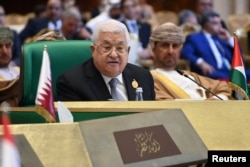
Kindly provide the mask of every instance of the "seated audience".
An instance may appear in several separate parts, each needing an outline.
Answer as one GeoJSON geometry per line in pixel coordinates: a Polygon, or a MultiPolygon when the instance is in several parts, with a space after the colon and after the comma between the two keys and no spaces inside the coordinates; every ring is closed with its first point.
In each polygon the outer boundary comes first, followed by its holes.
{"type": "Polygon", "coordinates": [[[47,28],[51,30],[58,30],[60,29],[62,24],[61,17],[63,10],[63,6],[60,0],[48,0],[46,8],[47,13],[47,17],[45,18],[34,18],[29,20],[27,24],[24,28],[19,34],[22,45],[23,44],[27,38],[32,37],[37,34],[37,33],[43,29],[47,28]]]}
{"type": "MultiPolygon", "coordinates": [[[[15,65],[20,66],[21,58],[21,44],[18,34],[15,30],[12,30],[14,36],[12,48],[12,58],[11,63],[13,63],[15,65]]],[[[3,7],[3,6],[0,5],[0,27],[2,27],[6,26],[5,23],[5,11],[3,7]]]]}
{"type": "Polygon", "coordinates": [[[131,46],[132,51],[129,60],[129,62],[134,63],[132,64],[140,65],[140,59],[145,59],[150,58],[150,51],[147,49],[149,41],[149,37],[151,32],[151,28],[150,24],[140,22],[137,17],[137,9],[138,4],[136,0],[122,0],[121,2],[122,16],[121,22],[125,24],[129,32],[130,36],[131,43],[136,43],[131,46]]]}
{"type": "Polygon", "coordinates": [[[147,0],[138,0],[138,4],[141,8],[141,18],[142,16],[141,20],[142,22],[146,22],[150,23],[152,20],[156,19],[155,14],[153,7],[149,4],[148,4],[147,0]]]}
{"type": "Polygon", "coordinates": [[[104,11],[106,4],[106,0],[96,0],[98,5],[91,11],[91,18],[93,18],[97,16],[104,11]]]}
{"type": "Polygon", "coordinates": [[[80,11],[76,8],[74,7],[72,7],[67,10],[63,12],[62,17],[62,23],[61,32],[67,40],[83,40],[87,39],[90,40],[91,38],[91,34],[90,30],[86,28],[84,24],[82,23],[82,19],[80,11]]]}
{"type": "Polygon", "coordinates": [[[62,40],[66,40],[66,39],[60,31],[54,30],[49,30],[46,32],[45,30],[44,33],[42,35],[38,36],[37,35],[35,39],[34,37],[34,41],[31,42],[44,41],[55,41],[62,40]]]}
{"type": "Polygon", "coordinates": [[[221,27],[220,18],[219,14],[212,12],[208,12],[203,15],[202,20],[202,31],[197,33],[190,34],[186,39],[181,53],[181,58],[185,59],[190,62],[191,71],[196,72],[202,75],[207,76],[214,79],[228,80],[230,75],[231,63],[233,52],[233,39],[227,30],[221,27]]]}
{"type": "Polygon", "coordinates": [[[70,8],[75,6],[75,0],[61,0],[63,5],[64,9],[67,10],[70,8]]]}
{"type": "Polygon", "coordinates": [[[231,90],[228,85],[225,81],[214,80],[206,77],[201,76],[195,73],[187,71],[184,71],[185,74],[217,95],[219,98],[208,92],[193,81],[177,72],[176,66],[179,59],[180,53],[184,39],[183,33],[181,28],[172,23],[165,23],[154,30],[151,35],[150,40],[150,46],[152,50],[153,55],[155,59],[155,65],[156,69],[151,70],[152,75],[154,79],[154,84],[156,96],[156,100],[177,99],[218,99],[220,98],[225,100],[229,98],[231,94],[231,90]]]}
{"type": "Polygon", "coordinates": [[[90,40],[91,36],[90,32],[86,29],[86,28],[81,22],[81,16],[79,12],[76,8],[71,8],[63,12],[62,17],[62,28],[61,26],[60,30],[51,30],[47,28],[43,29],[31,38],[26,39],[26,41],[27,43],[36,41],[45,40],[66,40],[64,39],[71,40],[86,40],[84,39],[90,40]]]}
{"type": "Polygon", "coordinates": [[[108,0],[103,4],[105,4],[105,8],[100,14],[95,17],[91,19],[86,23],[86,27],[90,29],[92,33],[94,31],[96,24],[100,23],[99,22],[111,19],[119,20],[121,15],[120,2],[120,0],[108,0]]]}
{"type": "MultiPolygon", "coordinates": [[[[196,6],[197,16],[198,22],[201,26],[202,22],[202,15],[205,13],[213,11],[213,0],[196,0],[196,6]]],[[[227,26],[224,20],[221,20],[221,26],[225,29],[227,29],[227,26]]]]}
{"type": "Polygon", "coordinates": [[[67,71],[58,78],[57,85],[58,100],[65,101],[103,101],[112,99],[115,100],[135,100],[137,86],[142,87],[144,100],[154,100],[155,98],[153,79],[149,71],[137,66],[128,63],[128,56],[130,48],[128,45],[129,39],[129,35],[126,26],[117,20],[109,20],[98,23],[93,32],[93,43],[91,47],[93,58],[67,71]]]}
{"type": "Polygon", "coordinates": [[[42,3],[37,5],[36,5],[34,9],[35,17],[36,18],[46,18],[47,16],[46,5],[42,3]]]}
{"type": "Polygon", "coordinates": [[[11,65],[12,53],[12,48],[14,37],[13,31],[6,27],[0,27],[0,95],[1,93],[0,99],[0,103],[4,101],[8,102],[11,106],[16,106],[18,105],[18,101],[19,81],[19,74],[20,72],[19,67],[11,65]]]}
{"type": "Polygon", "coordinates": [[[197,18],[194,12],[190,10],[184,10],[179,13],[179,25],[181,29],[182,27],[183,32],[185,37],[190,34],[196,32],[200,31],[201,29],[200,24],[199,26],[197,18]]]}

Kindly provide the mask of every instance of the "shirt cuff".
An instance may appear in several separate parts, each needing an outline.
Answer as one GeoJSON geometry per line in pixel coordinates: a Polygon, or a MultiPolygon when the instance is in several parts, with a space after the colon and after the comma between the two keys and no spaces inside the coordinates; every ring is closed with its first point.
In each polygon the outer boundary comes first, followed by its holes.
{"type": "MultiPolygon", "coordinates": [[[[226,95],[220,94],[216,95],[218,96],[222,99],[225,100],[229,100],[229,99],[226,95]]],[[[212,97],[219,100],[218,97],[214,96],[212,97]]]]}
{"type": "Polygon", "coordinates": [[[196,62],[197,65],[199,65],[205,61],[201,58],[198,58],[196,62]]]}
{"type": "Polygon", "coordinates": [[[228,41],[228,42],[230,46],[234,47],[234,41],[233,37],[230,37],[228,41]]]}

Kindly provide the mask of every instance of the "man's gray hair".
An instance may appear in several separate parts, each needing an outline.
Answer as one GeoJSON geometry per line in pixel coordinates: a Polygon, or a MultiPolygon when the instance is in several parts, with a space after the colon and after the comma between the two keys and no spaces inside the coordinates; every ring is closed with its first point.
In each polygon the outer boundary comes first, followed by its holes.
{"type": "Polygon", "coordinates": [[[95,28],[93,32],[92,39],[92,40],[94,43],[98,40],[100,32],[110,32],[121,33],[125,33],[126,41],[127,45],[129,42],[129,34],[127,29],[125,25],[119,21],[112,19],[104,21],[98,23],[95,28]]]}
{"type": "Polygon", "coordinates": [[[179,18],[179,25],[185,24],[188,18],[192,17],[196,17],[195,13],[193,11],[189,10],[184,10],[180,12],[179,16],[178,20],[179,18]]]}
{"type": "Polygon", "coordinates": [[[79,21],[80,22],[82,18],[80,12],[76,10],[78,9],[73,8],[69,8],[71,9],[68,9],[62,13],[62,19],[64,20],[65,19],[66,20],[70,18],[73,18],[79,21]]]}

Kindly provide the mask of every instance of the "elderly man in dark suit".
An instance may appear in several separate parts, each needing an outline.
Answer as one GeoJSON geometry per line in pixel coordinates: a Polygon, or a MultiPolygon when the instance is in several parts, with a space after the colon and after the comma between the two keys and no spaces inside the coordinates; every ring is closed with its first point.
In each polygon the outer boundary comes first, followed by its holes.
{"type": "Polygon", "coordinates": [[[128,56],[130,48],[128,45],[129,41],[129,35],[125,25],[115,20],[109,20],[98,23],[93,33],[93,44],[91,47],[93,58],[82,64],[66,72],[58,78],[57,85],[58,100],[67,101],[103,101],[111,99],[124,101],[131,100],[135,100],[137,87],[142,87],[144,100],[154,100],[155,96],[153,79],[149,71],[137,66],[128,63],[128,56]]]}
{"type": "Polygon", "coordinates": [[[47,28],[53,30],[60,30],[62,24],[61,20],[61,16],[63,11],[63,6],[60,0],[48,0],[47,5],[47,18],[38,18],[30,19],[24,29],[20,32],[19,36],[20,36],[21,43],[24,43],[25,41],[28,37],[32,37],[37,34],[37,33],[43,29],[47,28]]]}

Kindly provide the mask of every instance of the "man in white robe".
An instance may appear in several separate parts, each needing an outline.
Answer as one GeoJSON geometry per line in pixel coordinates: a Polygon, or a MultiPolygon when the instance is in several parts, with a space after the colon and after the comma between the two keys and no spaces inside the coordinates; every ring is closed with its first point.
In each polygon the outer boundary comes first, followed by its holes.
{"type": "Polygon", "coordinates": [[[11,65],[12,53],[12,48],[14,36],[12,31],[7,27],[0,27],[0,103],[4,101],[6,101],[12,106],[17,106],[18,104],[19,81],[19,69],[17,66],[13,66],[11,65]]]}
{"type": "Polygon", "coordinates": [[[210,100],[221,99],[226,100],[230,98],[231,94],[231,90],[226,82],[212,79],[187,71],[184,71],[185,75],[189,76],[191,79],[188,78],[178,73],[176,67],[177,62],[179,59],[180,53],[184,39],[183,33],[181,28],[172,23],[165,23],[155,29],[152,33],[150,37],[150,47],[151,47],[155,62],[155,69],[151,71],[154,79],[154,86],[157,100],[176,99],[212,99],[210,100]],[[196,80],[195,81],[211,91],[215,94],[213,94],[207,91],[190,79],[196,80]]]}

